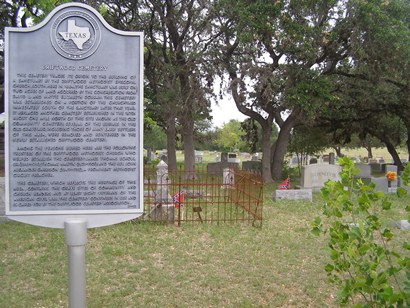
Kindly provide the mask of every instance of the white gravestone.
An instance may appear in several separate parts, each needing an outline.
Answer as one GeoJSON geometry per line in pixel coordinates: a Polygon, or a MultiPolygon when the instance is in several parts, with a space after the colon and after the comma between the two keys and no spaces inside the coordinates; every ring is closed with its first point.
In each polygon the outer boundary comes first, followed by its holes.
{"type": "Polygon", "coordinates": [[[307,165],[302,167],[301,188],[305,189],[308,188],[314,191],[319,191],[323,187],[325,182],[329,180],[333,180],[336,181],[340,180],[339,174],[341,171],[341,167],[337,165],[325,164],[313,164],[311,165],[307,165]]]}
{"type": "Polygon", "coordinates": [[[273,194],[273,199],[274,201],[281,200],[305,200],[312,201],[312,189],[291,189],[289,190],[275,190],[273,194]]]}

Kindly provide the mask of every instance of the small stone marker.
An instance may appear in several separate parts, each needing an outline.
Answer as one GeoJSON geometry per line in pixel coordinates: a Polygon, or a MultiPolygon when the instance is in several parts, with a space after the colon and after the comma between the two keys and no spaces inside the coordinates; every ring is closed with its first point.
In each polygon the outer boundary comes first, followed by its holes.
{"type": "Polygon", "coordinates": [[[312,189],[291,189],[287,190],[275,190],[273,193],[273,199],[274,201],[287,199],[285,200],[305,200],[312,201],[312,189]]]}

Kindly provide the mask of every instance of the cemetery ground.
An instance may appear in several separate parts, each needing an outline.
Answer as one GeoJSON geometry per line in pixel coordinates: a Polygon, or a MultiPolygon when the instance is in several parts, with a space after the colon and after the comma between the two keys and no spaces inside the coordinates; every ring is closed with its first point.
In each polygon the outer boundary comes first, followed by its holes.
{"type": "MultiPolygon", "coordinates": [[[[87,307],[335,307],[336,287],[327,283],[324,267],[329,261],[326,236],[315,237],[310,232],[310,223],[320,212],[322,201],[319,194],[314,194],[313,202],[285,200],[273,203],[271,196],[274,186],[265,185],[264,220],[261,228],[256,228],[246,223],[231,223],[211,224],[189,223],[181,227],[143,222],[128,222],[112,226],[88,230],[88,243],[86,247],[87,273],[87,307]]],[[[63,230],[42,228],[13,222],[0,223],[0,307],[67,307],[67,256],[63,230]]],[[[406,218],[404,208],[410,201],[410,197],[399,199],[392,194],[393,210],[381,218],[384,224],[406,218]]],[[[409,232],[393,229],[397,236],[391,245],[398,245],[408,239],[409,232]]]]}

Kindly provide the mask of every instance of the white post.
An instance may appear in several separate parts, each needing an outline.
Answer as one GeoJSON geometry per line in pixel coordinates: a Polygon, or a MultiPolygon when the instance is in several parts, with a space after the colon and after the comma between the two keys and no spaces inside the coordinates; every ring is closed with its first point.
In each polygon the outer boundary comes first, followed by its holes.
{"type": "Polygon", "coordinates": [[[224,168],[223,171],[223,188],[233,188],[234,186],[235,181],[234,179],[235,175],[234,170],[233,170],[229,168],[224,168]]]}
{"type": "Polygon", "coordinates": [[[69,300],[69,308],[86,308],[86,274],[85,251],[85,246],[87,242],[87,221],[79,219],[72,219],[74,220],[69,220],[64,223],[65,231],[65,240],[68,247],[68,270],[69,284],[68,288],[69,300]]]}
{"type": "Polygon", "coordinates": [[[157,185],[156,196],[155,200],[157,203],[166,204],[170,202],[170,197],[168,191],[168,187],[170,183],[170,181],[168,178],[168,166],[165,162],[161,160],[159,164],[156,167],[157,181],[157,185]]]}
{"type": "Polygon", "coordinates": [[[157,186],[155,199],[155,203],[151,212],[151,216],[155,220],[168,221],[166,222],[173,223],[174,221],[174,208],[173,201],[169,193],[169,184],[171,183],[168,177],[168,166],[165,162],[161,160],[157,167],[157,186]]]}

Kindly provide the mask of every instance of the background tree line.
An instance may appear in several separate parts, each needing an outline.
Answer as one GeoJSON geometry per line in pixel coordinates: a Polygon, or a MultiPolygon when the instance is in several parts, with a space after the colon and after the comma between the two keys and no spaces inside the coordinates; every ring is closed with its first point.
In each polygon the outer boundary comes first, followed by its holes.
{"type": "MultiPolygon", "coordinates": [[[[291,139],[308,140],[312,135],[337,149],[355,139],[368,148],[375,139],[387,147],[396,165],[402,167],[396,148],[403,142],[410,148],[410,85],[408,72],[410,55],[410,3],[406,0],[330,0],[322,1],[210,0],[91,0],[82,2],[95,7],[113,27],[124,30],[143,30],[145,34],[145,133],[159,138],[164,131],[170,169],[176,168],[176,148],[181,145],[185,154],[185,169],[191,171],[194,167],[194,150],[201,140],[208,145],[212,135],[209,127],[211,99],[220,100],[220,96],[231,95],[239,111],[248,116],[250,120],[242,124],[243,136],[251,151],[259,141],[263,155],[262,164],[264,181],[281,178],[282,166],[291,139]],[[221,93],[214,93],[215,83],[220,83],[221,93]]],[[[27,21],[38,22],[53,8],[64,1],[37,0],[8,0],[1,4],[0,26],[27,26],[27,21]]],[[[216,143],[217,148],[229,148],[228,141],[234,140],[228,136],[216,143]]]]}

